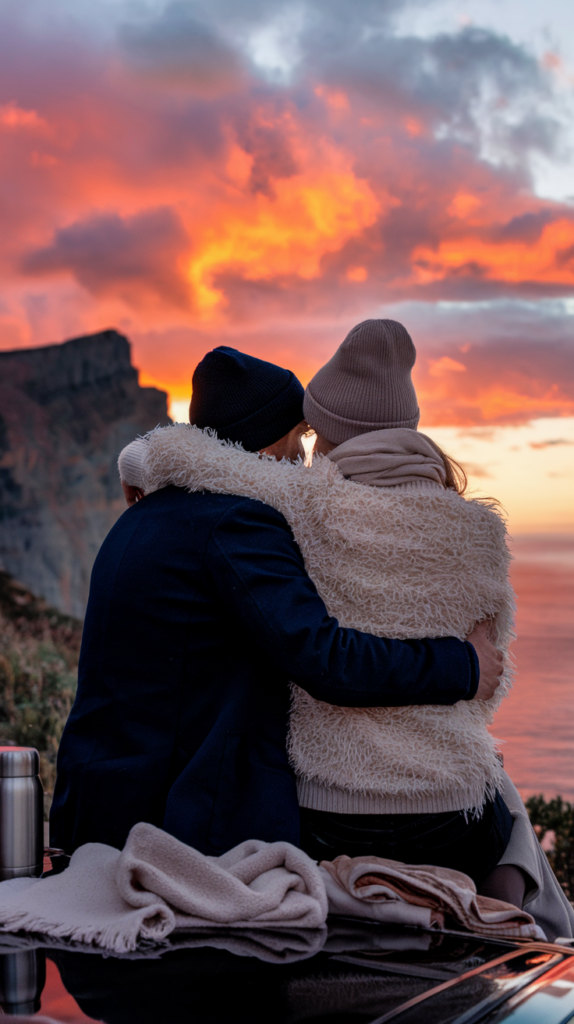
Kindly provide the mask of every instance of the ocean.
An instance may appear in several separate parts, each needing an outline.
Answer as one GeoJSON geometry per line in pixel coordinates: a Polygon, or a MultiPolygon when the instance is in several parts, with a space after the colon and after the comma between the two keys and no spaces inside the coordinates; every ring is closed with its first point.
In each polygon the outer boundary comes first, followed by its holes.
{"type": "Polygon", "coordinates": [[[516,640],[511,649],[516,661],[517,674],[512,694],[502,704],[491,730],[492,734],[500,740],[506,769],[524,798],[532,794],[543,793],[547,799],[558,794],[574,802],[574,535],[518,535],[512,542],[513,555],[512,578],[517,597],[516,640]]]}

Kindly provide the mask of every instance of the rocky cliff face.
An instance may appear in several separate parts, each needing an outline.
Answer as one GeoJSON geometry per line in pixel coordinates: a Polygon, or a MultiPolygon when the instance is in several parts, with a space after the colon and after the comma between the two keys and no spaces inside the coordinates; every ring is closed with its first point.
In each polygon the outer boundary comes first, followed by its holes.
{"type": "Polygon", "coordinates": [[[113,329],[57,345],[0,353],[0,567],[63,612],[81,617],[85,610],[92,564],[101,542],[125,506],[115,462],[122,447],[140,433],[167,422],[167,394],[154,388],[140,388],[136,369],[131,364],[129,341],[113,329]]]}

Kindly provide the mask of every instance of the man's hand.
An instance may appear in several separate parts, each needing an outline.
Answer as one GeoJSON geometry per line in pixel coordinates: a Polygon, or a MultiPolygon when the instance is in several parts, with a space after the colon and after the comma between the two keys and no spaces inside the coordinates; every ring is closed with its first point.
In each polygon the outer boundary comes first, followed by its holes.
{"type": "Polygon", "coordinates": [[[486,700],[492,697],[498,687],[503,670],[503,655],[493,646],[488,637],[489,622],[481,622],[473,630],[466,639],[474,646],[479,661],[480,677],[478,689],[473,700],[486,700]]]}

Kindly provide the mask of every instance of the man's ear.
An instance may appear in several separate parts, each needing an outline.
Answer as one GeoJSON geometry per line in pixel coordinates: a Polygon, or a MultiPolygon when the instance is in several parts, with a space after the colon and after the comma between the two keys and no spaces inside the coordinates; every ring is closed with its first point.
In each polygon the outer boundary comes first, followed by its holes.
{"type": "Polygon", "coordinates": [[[145,497],[145,493],[142,489],[126,483],[122,480],[121,482],[128,507],[130,507],[140,500],[145,497]]]}
{"type": "Polygon", "coordinates": [[[269,455],[275,457],[279,462],[283,457],[295,462],[301,453],[301,436],[304,431],[308,429],[308,425],[306,421],[302,420],[285,435],[273,444],[265,448],[260,450],[260,454],[269,455]]]}

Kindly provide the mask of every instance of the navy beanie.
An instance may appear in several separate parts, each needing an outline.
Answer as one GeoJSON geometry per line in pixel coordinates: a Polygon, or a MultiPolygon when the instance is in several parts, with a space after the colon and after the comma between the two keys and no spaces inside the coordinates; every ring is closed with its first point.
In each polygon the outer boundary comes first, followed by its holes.
{"type": "Polygon", "coordinates": [[[200,428],[212,427],[220,438],[241,443],[247,451],[257,451],[278,441],[303,419],[303,387],[291,371],[225,346],[219,346],[207,354],[195,369],[192,380],[193,392],[190,407],[190,422],[200,428]]]}

